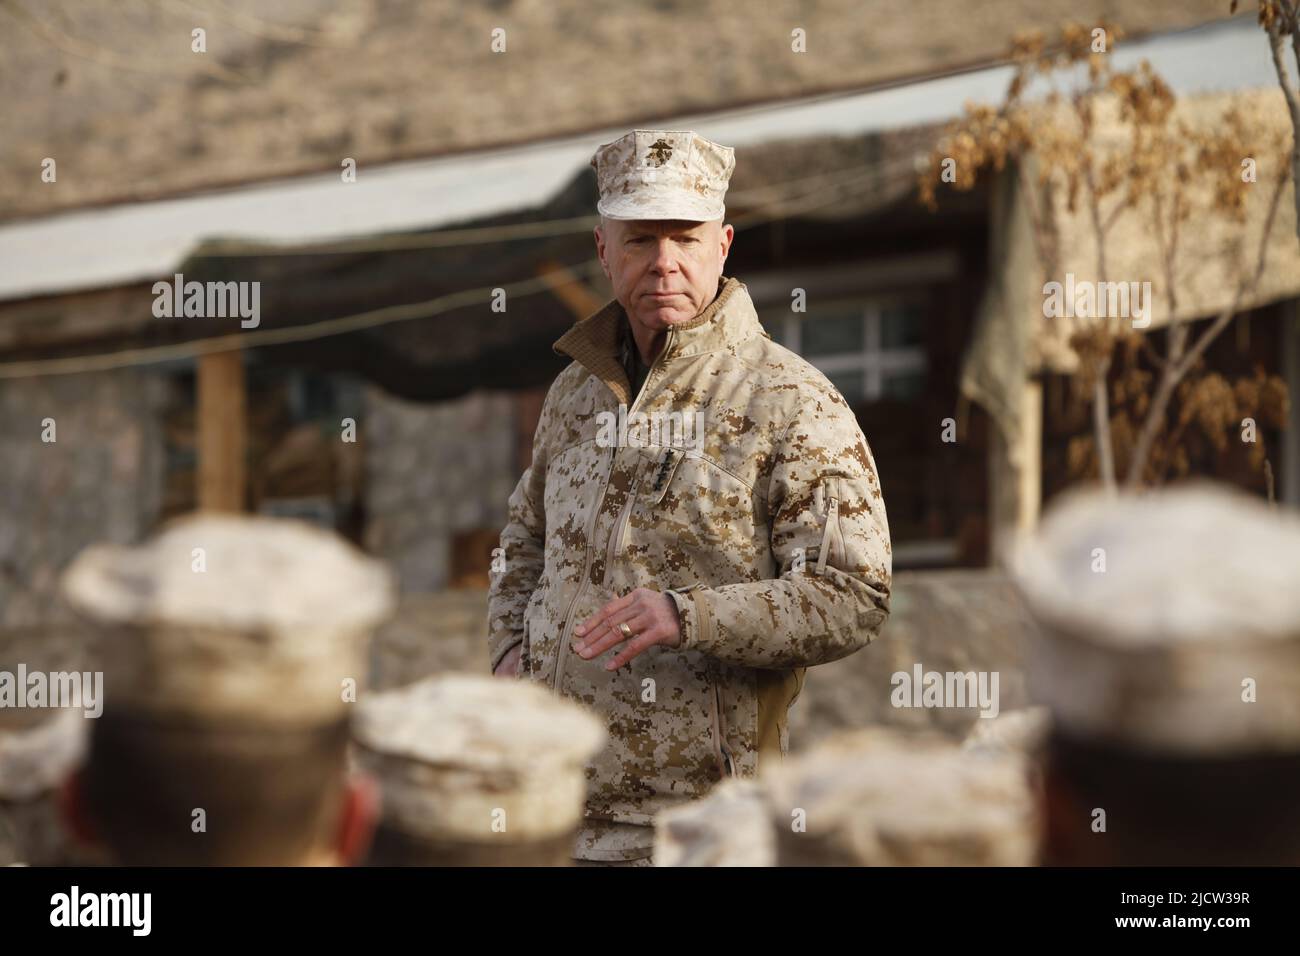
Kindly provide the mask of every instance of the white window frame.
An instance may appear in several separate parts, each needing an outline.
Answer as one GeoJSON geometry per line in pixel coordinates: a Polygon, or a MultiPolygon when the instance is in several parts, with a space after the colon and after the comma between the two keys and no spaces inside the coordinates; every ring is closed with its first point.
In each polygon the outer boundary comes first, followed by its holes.
{"type": "Polygon", "coordinates": [[[863,372],[863,390],[861,396],[845,396],[850,400],[877,401],[883,397],[885,373],[925,372],[928,368],[928,356],[924,345],[887,349],[882,346],[883,314],[887,309],[903,307],[916,301],[917,296],[898,293],[887,295],[844,296],[817,303],[816,309],[837,310],[852,307],[862,311],[863,345],[861,351],[835,354],[806,355],[802,348],[802,327],[804,322],[817,320],[815,313],[791,314],[783,319],[783,336],[786,346],[828,375],[844,372],[863,372]]]}

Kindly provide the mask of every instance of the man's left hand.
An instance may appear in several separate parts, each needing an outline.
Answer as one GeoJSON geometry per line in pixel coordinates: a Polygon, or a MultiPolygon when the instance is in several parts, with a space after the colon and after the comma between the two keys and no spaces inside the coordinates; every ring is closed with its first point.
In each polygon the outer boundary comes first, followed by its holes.
{"type": "Polygon", "coordinates": [[[624,648],[606,664],[604,669],[614,671],[654,645],[679,646],[681,638],[680,625],[674,600],[663,593],[647,588],[637,588],[627,594],[611,601],[575,628],[574,651],[583,659],[591,659],[623,642],[624,648]],[[629,639],[619,628],[620,623],[626,623],[632,635],[629,639]]]}

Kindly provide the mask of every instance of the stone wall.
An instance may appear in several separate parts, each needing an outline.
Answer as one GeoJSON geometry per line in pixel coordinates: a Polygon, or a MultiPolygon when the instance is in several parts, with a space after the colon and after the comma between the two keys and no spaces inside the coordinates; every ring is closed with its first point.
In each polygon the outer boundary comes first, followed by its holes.
{"type": "Polygon", "coordinates": [[[404,592],[427,592],[444,587],[450,578],[452,537],[457,533],[485,529],[499,531],[505,522],[507,501],[519,477],[516,461],[513,398],[509,393],[479,391],[457,400],[430,404],[414,403],[394,398],[375,387],[366,387],[364,421],[357,422],[365,442],[366,551],[390,562],[404,592]]]}
{"type": "Polygon", "coordinates": [[[924,672],[996,672],[1000,713],[1029,706],[1025,672],[1027,647],[1036,627],[1005,575],[986,569],[897,572],[894,577],[890,618],[877,641],[845,659],[809,669],[804,689],[790,712],[790,748],[803,750],[835,730],[877,725],[933,729],[955,738],[962,738],[980,718],[979,708],[895,707],[891,700],[894,674],[913,674],[918,663],[924,672]]]}
{"type": "Polygon", "coordinates": [[[0,381],[0,626],[28,626],[71,620],[68,610],[56,599],[59,574],[85,546],[97,542],[133,542],[151,530],[159,514],[164,464],[160,415],[166,392],[162,378],[149,370],[129,369],[105,372],[0,381]],[[44,419],[53,419],[54,442],[42,441],[44,419]]]}

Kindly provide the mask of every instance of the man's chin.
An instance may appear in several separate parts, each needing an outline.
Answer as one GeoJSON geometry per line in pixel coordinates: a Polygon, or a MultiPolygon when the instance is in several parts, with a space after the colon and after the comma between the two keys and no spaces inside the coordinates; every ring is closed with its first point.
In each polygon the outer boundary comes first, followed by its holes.
{"type": "Polygon", "coordinates": [[[665,330],[675,325],[687,322],[697,314],[691,309],[690,304],[658,306],[643,304],[638,311],[638,316],[643,326],[656,330],[665,330]]]}

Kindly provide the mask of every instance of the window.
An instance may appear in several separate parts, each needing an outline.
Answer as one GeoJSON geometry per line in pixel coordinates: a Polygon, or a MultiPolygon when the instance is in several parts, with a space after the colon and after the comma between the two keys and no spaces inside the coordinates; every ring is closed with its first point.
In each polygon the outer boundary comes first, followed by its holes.
{"type": "Polygon", "coordinates": [[[812,307],[806,315],[792,314],[775,328],[773,337],[820,369],[851,404],[882,399],[912,400],[924,390],[927,361],[923,335],[924,303],[914,298],[892,297],[838,301],[812,307]]]}

